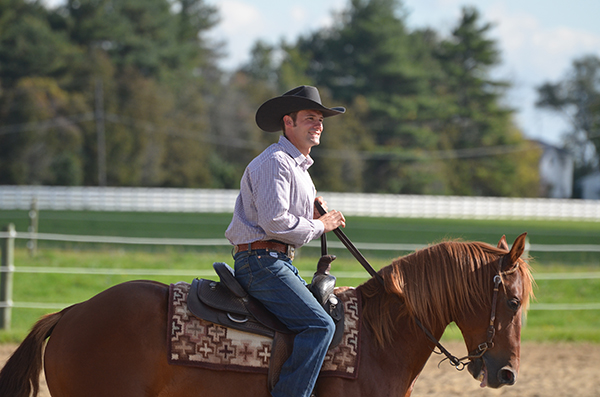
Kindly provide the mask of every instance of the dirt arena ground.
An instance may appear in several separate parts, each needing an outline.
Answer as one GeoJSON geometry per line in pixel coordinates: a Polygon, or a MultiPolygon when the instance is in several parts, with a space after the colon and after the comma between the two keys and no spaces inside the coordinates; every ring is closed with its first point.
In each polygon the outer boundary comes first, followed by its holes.
{"type": "MultiPolygon", "coordinates": [[[[463,396],[489,397],[495,396],[544,397],[564,397],[568,396],[587,397],[600,397],[600,345],[590,344],[553,344],[523,343],[522,348],[520,373],[516,385],[497,390],[481,389],[478,382],[471,377],[466,370],[459,372],[445,362],[438,368],[439,356],[432,356],[417,382],[412,397],[433,396],[442,396],[446,397],[463,396]]],[[[14,345],[0,345],[0,365],[1,367],[17,346],[14,345]]],[[[463,343],[453,342],[445,346],[455,355],[461,355],[465,349],[463,343]]],[[[44,382],[39,397],[50,397],[44,382]]]]}
{"type": "MultiPolygon", "coordinates": [[[[592,344],[555,344],[523,343],[521,350],[521,366],[516,385],[495,390],[486,388],[481,390],[478,383],[466,370],[459,372],[448,364],[443,362],[439,369],[437,365],[440,360],[437,355],[430,358],[424,370],[418,379],[412,397],[431,396],[472,396],[481,397],[504,396],[533,397],[596,397],[600,396],[600,345],[592,344]]],[[[456,342],[445,346],[454,354],[465,353],[466,349],[462,343],[456,342]]]]}

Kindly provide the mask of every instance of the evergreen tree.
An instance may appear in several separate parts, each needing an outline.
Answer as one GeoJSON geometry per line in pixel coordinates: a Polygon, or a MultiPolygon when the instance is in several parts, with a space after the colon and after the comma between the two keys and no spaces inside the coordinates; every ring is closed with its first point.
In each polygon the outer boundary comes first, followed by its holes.
{"type": "Polygon", "coordinates": [[[11,0],[0,0],[0,80],[4,88],[10,88],[17,84],[20,79],[25,77],[58,76],[67,66],[69,52],[75,51],[62,32],[54,31],[49,21],[48,11],[37,1],[11,0]]]}
{"type": "Polygon", "coordinates": [[[457,150],[457,157],[446,162],[445,175],[453,194],[470,195],[499,196],[522,195],[532,196],[537,194],[537,185],[530,180],[518,180],[506,177],[516,174],[518,168],[524,166],[531,169],[532,175],[536,175],[537,159],[535,153],[531,156],[523,156],[521,152],[527,150],[535,150],[533,146],[527,146],[522,135],[512,124],[512,110],[501,105],[501,98],[509,83],[490,79],[490,70],[500,62],[500,54],[494,41],[486,37],[492,26],[488,23],[481,24],[479,14],[475,8],[464,8],[461,20],[449,39],[442,41],[438,47],[437,56],[445,73],[446,79],[444,90],[448,93],[454,104],[454,111],[444,121],[444,125],[441,131],[441,148],[457,150]],[[476,157],[468,150],[482,148],[476,157]],[[487,151],[495,155],[484,156],[485,148],[499,148],[487,151]],[[517,150],[511,154],[500,154],[511,149],[517,150]]]}
{"type": "MultiPolygon", "coordinates": [[[[509,195],[523,192],[530,180],[511,184],[506,181],[526,160],[528,169],[535,170],[535,156],[494,156],[465,159],[464,149],[509,145],[520,151],[524,139],[511,123],[512,111],[499,105],[507,83],[489,79],[490,69],[500,61],[495,42],[486,37],[490,24],[480,26],[479,15],[475,9],[464,9],[462,18],[450,38],[441,41],[433,30],[407,32],[401,2],[394,0],[353,0],[333,27],[319,31],[299,40],[297,46],[308,61],[306,72],[318,85],[329,88],[333,98],[351,102],[354,97],[364,97],[367,108],[361,114],[361,121],[377,146],[368,156],[366,190],[400,193],[509,195]]],[[[526,194],[531,195],[538,190],[533,186],[526,194]]]]}

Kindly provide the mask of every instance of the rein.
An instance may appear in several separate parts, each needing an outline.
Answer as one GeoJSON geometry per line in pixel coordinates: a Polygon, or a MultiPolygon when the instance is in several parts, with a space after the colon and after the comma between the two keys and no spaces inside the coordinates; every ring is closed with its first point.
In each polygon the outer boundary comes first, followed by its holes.
{"type": "MultiPolygon", "coordinates": [[[[369,263],[366,259],[348,238],[339,227],[333,230],[334,234],[339,238],[342,243],[352,254],[371,276],[376,278],[383,286],[384,281],[381,275],[377,273],[373,267],[369,263]]],[[[325,233],[323,233],[321,237],[321,251],[322,255],[327,255],[327,249],[325,233]]],[[[318,201],[315,201],[315,206],[320,214],[323,215],[327,213],[327,212],[318,201]]]]}
{"type": "MultiPolygon", "coordinates": [[[[505,272],[500,272],[493,277],[494,286],[489,326],[487,332],[487,341],[480,344],[475,351],[461,358],[452,355],[431,333],[420,321],[417,317],[413,317],[415,322],[428,338],[440,351],[439,353],[432,351],[437,354],[443,354],[447,357],[439,363],[446,360],[458,370],[462,371],[468,363],[466,360],[470,361],[480,358],[490,349],[494,347],[493,340],[496,332],[495,325],[497,299],[499,291],[499,287],[502,282],[502,276],[514,273],[519,266],[515,266],[514,268],[505,272]]],[[[366,259],[348,238],[339,227],[333,230],[334,233],[370,275],[378,280],[383,287],[384,281],[382,276],[376,272],[366,259]]],[[[321,255],[327,255],[327,242],[324,232],[321,237],[321,255]]],[[[323,215],[327,212],[318,201],[315,201],[315,206],[320,214],[323,215]]]]}

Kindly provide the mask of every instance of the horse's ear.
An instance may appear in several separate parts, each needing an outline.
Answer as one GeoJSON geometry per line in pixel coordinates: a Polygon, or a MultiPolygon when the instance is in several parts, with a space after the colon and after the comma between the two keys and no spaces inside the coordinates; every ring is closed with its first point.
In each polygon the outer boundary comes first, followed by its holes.
{"type": "Polygon", "coordinates": [[[503,249],[507,251],[509,250],[509,248],[506,240],[506,236],[504,235],[503,235],[499,242],[497,246],[498,248],[503,249]]]}
{"type": "Polygon", "coordinates": [[[505,271],[510,270],[518,261],[518,260],[522,255],[525,250],[526,240],[527,233],[522,233],[524,234],[519,235],[514,242],[510,251],[506,256],[508,257],[508,261],[505,261],[503,267],[507,268],[502,270],[505,271]]]}

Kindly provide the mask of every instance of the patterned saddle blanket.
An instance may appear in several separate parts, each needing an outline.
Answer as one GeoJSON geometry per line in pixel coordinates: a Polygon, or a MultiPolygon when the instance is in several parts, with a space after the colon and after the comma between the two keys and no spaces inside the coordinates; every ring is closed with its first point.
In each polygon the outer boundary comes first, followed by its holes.
{"type": "MultiPolygon", "coordinates": [[[[170,364],[186,365],[217,370],[229,370],[241,372],[268,373],[271,354],[272,338],[229,328],[194,317],[187,307],[187,300],[191,284],[180,282],[169,286],[169,331],[168,340],[170,364]]],[[[342,342],[328,351],[320,376],[335,376],[355,379],[358,375],[359,351],[359,334],[361,326],[361,307],[360,296],[355,289],[350,288],[337,296],[344,305],[346,315],[342,342]]]]}

